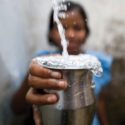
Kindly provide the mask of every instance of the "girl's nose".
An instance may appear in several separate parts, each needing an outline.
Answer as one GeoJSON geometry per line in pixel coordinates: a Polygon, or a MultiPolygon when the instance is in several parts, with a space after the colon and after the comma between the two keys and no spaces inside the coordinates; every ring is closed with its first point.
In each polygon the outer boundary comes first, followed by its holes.
{"type": "Polygon", "coordinates": [[[75,34],[74,30],[71,28],[67,29],[66,28],[65,34],[67,39],[74,38],[75,34]]]}

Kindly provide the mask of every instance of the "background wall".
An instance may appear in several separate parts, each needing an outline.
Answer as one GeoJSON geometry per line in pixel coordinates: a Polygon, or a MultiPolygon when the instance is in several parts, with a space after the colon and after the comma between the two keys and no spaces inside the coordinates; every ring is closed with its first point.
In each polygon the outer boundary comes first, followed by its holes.
{"type": "Polygon", "coordinates": [[[28,63],[30,59],[29,49],[28,48],[29,44],[28,35],[28,25],[27,27],[28,22],[27,18],[28,14],[25,12],[28,12],[28,6],[29,6],[25,0],[25,2],[22,0],[0,0],[0,91],[1,93],[7,91],[2,88],[6,88],[11,82],[12,80],[12,84],[16,83],[18,84],[23,77],[26,71],[28,63]]]}
{"type": "MultiPolygon", "coordinates": [[[[0,63],[0,67],[6,67],[7,71],[12,76],[16,79],[22,74],[26,71],[28,63],[32,56],[35,51],[41,49],[50,49],[47,43],[47,35],[46,37],[48,26],[48,20],[49,14],[52,4],[51,0],[0,0],[0,59],[2,63],[0,63]]],[[[125,50],[125,14],[124,15],[125,9],[125,0],[88,0],[71,0],[78,2],[84,6],[88,14],[89,20],[88,20],[91,31],[91,33],[86,46],[87,49],[94,49],[104,51],[110,53],[114,56],[124,56],[125,50]]],[[[4,76],[0,75],[0,79],[6,79],[4,76]]],[[[2,74],[4,70],[0,70],[0,74],[2,74]]]]}

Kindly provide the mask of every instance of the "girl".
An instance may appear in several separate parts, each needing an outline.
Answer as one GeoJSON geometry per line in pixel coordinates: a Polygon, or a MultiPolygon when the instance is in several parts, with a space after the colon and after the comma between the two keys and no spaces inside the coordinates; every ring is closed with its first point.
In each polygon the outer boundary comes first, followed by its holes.
{"type": "MultiPolygon", "coordinates": [[[[40,105],[57,103],[58,99],[57,95],[54,93],[45,93],[41,90],[46,89],[48,89],[63,90],[67,88],[67,81],[65,81],[62,77],[60,72],[47,69],[41,66],[33,59],[29,67],[29,71],[27,76],[23,83],[19,89],[15,94],[12,101],[12,108],[14,112],[19,113],[23,113],[29,110],[30,105],[28,105],[25,101],[25,94],[27,101],[31,104],[35,104],[40,105]],[[42,91],[35,91],[35,89],[39,89],[42,91]]],[[[81,53],[85,53],[85,52],[82,48],[82,47],[85,43],[88,36],[90,32],[89,30],[86,12],[85,11],[82,7],[82,6],[76,3],[68,1],[62,3],[67,6],[67,10],[65,11],[66,17],[64,18],[60,18],[60,20],[65,30],[65,34],[66,38],[69,43],[67,49],[69,54],[76,55],[81,53]]],[[[52,54],[58,54],[62,52],[62,49],[60,37],[57,27],[57,26],[53,19],[53,12],[52,10],[50,17],[49,31],[48,33],[49,43],[57,47],[57,50],[52,52],[50,51],[40,51],[37,56],[52,54]]],[[[90,54],[96,55],[102,63],[106,65],[102,66],[104,70],[104,74],[101,79],[100,81],[99,78],[96,78],[96,83],[101,85],[105,83],[110,79],[109,77],[109,73],[110,59],[104,55],[102,54],[94,53],[93,52],[90,54]]]]}

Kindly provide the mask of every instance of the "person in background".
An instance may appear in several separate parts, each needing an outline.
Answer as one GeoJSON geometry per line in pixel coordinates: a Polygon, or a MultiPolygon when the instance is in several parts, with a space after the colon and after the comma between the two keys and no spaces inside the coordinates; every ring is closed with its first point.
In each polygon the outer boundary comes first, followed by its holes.
{"type": "MultiPolygon", "coordinates": [[[[37,89],[42,89],[40,90],[46,89],[65,90],[67,87],[67,81],[63,80],[60,72],[51,70],[43,67],[36,62],[34,58],[29,66],[29,69],[26,77],[24,81],[21,85],[20,87],[14,95],[11,101],[11,103],[12,111],[16,114],[18,115],[29,114],[25,112],[30,112],[31,116],[32,114],[32,104],[41,105],[49,104],[53,104],[57,102],[59,98],[57,96],[55,93],[46,93],[35,91],[37,89]],[[25,101],[25,97],[26,95],[26,99],[25,101]]],[[[94,80],[96,84],[95,91],[96,97],[100,91],[101,87],[105,84],[110,80],[110,70],[111,60],[110,56],[108,56],[102,53],[98,52],[91,51],[87,51],[84,49],[82,49],[86,42],[87,37],[89,36],[90,32],[88,25],[88,19],[85,11],[83,7],[80,5],[76,3],[70,1],[63,2],[63,4],[67,6],[67,9],[65,13],[67,15],[65,19],[64,18],[60,18],[60,20],[65,30],[65,36],[69,43],[67,49],[69,54],[76,55],[80,54],[81,53],[87,53],[96,56],[100,61],[102,65],[104,72],[101,78],[95,77],[92,79],[94,80]]],[[[50,15],[49,25],[48,38],[49,44],[54,45],[57,49],[53,51],[42,50],[37,53],[37,56],[40,56],[54,54],[60,54],[62,53],[62,49],[60,37],[57,27],[57,26],[53,19],[53,10],[50,15]]],[[[96,122],[95,118],[93,123],[94,125],[98,125],[97,120],[96,122]]],[[[38,119],[38,123],[39,125],[39,121],[38,119]]],[[[32,124],[34,124],[33,121],[32,124]]]]}
{"type": "Polygon", "coordinates": [[[99,118],[101,125],[125,125],[125,117],[124,119],[125,113],[125,80],[125,59],[121,57],[114,57],[113,60],[111,68],[112,79],[111,80],[104,88],[103,86],[101,93],[100,92],[99,97],[97,105],[98,110],[99,118]]]}

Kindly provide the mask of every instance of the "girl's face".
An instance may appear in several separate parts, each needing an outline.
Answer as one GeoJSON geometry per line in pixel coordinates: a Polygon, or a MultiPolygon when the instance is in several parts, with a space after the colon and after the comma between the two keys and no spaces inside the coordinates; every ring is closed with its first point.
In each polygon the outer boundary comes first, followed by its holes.
{"type": "MultiPolygon", "coordinates": [[[[78,54],[80,53],[80,49],[82,45],[83,44],[85,43],[86,35],[85,22],[79,12],[80,11],[74,10],[72,11],[70,11],[66,12],[66,18],[62,19],[62,17],[60,20],[65,30],[65,34],[66,38],[69,43],[68,44],[68,53],[71,54],[78,54]]],[[[56,25],[55,25],[50,32],[50,36],[58,47],[62,50],[61,42],[59,33],[56,25]]]]}

